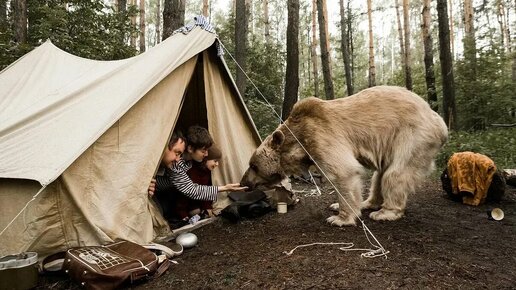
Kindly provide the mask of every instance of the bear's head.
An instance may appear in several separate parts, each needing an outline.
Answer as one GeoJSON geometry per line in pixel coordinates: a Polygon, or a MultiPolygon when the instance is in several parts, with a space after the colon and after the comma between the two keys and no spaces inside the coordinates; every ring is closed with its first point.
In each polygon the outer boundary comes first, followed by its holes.
{"type": "Polygon", "coordinates": [[[307,155],[294,138],[287,139],[281,130],[277,129],[274,133],[268,136],[256,150],[250,159],[249,163],[249,167],[242,178],[240,185],[249,187],[249,189],[253,189],[261,185],[266,187],[274,185],[280,182],[290,174],[296,174],[307,170],[311,162],[307,161],[307,155]]]}

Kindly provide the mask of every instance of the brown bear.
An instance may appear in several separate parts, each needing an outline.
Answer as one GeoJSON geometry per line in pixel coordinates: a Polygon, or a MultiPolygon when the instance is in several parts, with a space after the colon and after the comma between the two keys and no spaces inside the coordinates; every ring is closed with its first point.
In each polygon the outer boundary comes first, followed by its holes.
{"type": "Polygon", "coordinates": [[[403,216],[408,195],[414,193],[418,183],[434,169],[434,158],[447,139],[448,131],[443,119],[420,97],[404,88],[391,86],[377,86],[362,91],[349,97],[327,101],[316,98],[307,98],[300,101],[295,105],[288,119],[275,130],[256,150],[250,159],[248,168],[241,181],[241,185],[253,188],[259,185],[272,185],[293,174],[301,175],[314,163],[336,187],[339,193],[338,203],[331,205],[334,210],[339,210],[339,214],[327,218],[328,223],[339,226],[356,224],[356,216],[360,216],[360,209],[377,209],[369,215],[372,220],[396,220],[403,216]],[[366,168],[374,170],[368,198],[362,202],[362,177],[366,168]]]}

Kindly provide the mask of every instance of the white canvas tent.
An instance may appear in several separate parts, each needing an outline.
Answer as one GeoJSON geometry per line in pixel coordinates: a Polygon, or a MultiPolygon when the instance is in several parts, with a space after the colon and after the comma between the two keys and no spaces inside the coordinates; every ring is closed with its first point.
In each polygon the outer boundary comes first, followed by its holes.
{"type": "Polygon", "coordinates": [[[206,126],[223,152],[222,166],[214,172],[214,184],[238,182],[246,168],[250,156],[261,140],[222,58],[217,55],[217,36],[197,25],[187,34],[177,33],[155,47],[136,57],[117,61],[98,61],[81,58],[64,52],[48,41],[24,56],[0,73],[0,230],[4,229],[28,202],[27,209],[0,235],[0,256],[27,250],[36,251],[42,256],[75,246],[105,244],[117,239],[124,239],[140,243],[148,243],[158,235],[167,234],[168,227],[146,193],[149,182],[159,164],[163,151],[174,128],[184,128],[194,124],[206,126]],[[37,192],[39,196],[28,203],[37,192]]]}

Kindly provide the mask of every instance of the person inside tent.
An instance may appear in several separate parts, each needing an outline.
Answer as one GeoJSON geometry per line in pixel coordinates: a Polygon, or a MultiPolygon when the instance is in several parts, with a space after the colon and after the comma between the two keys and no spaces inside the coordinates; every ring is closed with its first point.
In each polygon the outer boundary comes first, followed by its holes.
{"type": "Polygon", "coordinates": [[[163,216],[171,222],[174,217],[172,209],[177,195],[179,193],[193,200],[201,200],[213,202],[217,199],[217,193],[225,191],[243,191],[248,187],[241,187],[239,183],[231,184],[227,184],[222,186],[202,185],[194,183],[187,173],[194,161],[198,162],[202,162],[204,158],[208,156],[208,149],[213,145],[213,140],[209,133],[205,128],[198,126],[193,126],[188,129],[186,138],[184,138],[178,133],[174,133],[166,149],[157,174],[155,178],[151,180],[148,190],[149,195],[155,199],[161,207],[163,216]]]}
{"type": "MultiPolygon", "coordinates": [[[[194,200],[180,193],[176,195],[173,213],[176,220],[184,222],[197,215],[201,219],[213,216],[212,211],[212,201],[208,200],[194,200]]],[[[219,161],[222,156],[221,152],[216,145],[212,145],[208,150],[208,155],[202,162],[192,161],[192,167],[187,172],[187,174],[195,184],[204,185],[212,185],[211,172],[219,165],[219,161]]]]}

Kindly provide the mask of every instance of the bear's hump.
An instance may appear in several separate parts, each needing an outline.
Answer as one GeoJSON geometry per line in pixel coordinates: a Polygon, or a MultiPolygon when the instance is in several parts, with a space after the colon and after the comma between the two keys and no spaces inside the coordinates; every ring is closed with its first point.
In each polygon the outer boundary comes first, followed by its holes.
{"type": "Polygon", "coordinates": [[[304,99],[303,99],[296,103],[293,108],[289,118],[294,119],[294,120],[311,116],[311,117],[316,116],[320,116],[323,109],[324,101],[318,98],[314,97],[309,97],[304,99]]]}

